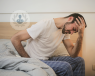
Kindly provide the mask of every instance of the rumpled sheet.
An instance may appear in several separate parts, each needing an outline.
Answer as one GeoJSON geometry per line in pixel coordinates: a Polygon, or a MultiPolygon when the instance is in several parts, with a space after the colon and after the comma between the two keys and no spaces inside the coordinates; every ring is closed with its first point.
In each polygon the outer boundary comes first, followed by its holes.
{"type": "MultiPolygon", "coordinates": [[[[28,76],[56,76],[56,75],[52,68],[47,65],[41,61],[37,59],[31,58],[17,57],[16,57],[15,53],[11,50],[7,48],[5,48],[1,50],[3,51],[1,52],[0,53],[0,69],[8,70],[12,70],[21,71],[29,75],[26,76],[30,75],[28,76]]],[[[4,74],[0,73],[0,76],[4,76],[2,75],[4,74]]],[[[2,48],[5,47],[7,46],[2,46],[2,48]]],[[[12,76],[11,74],[10,76],[12,76]]],[[[14,76],[16,76],[15,74],[14,76]]],[[[3,71],[0,71],[1,72],[3,71]]]]}

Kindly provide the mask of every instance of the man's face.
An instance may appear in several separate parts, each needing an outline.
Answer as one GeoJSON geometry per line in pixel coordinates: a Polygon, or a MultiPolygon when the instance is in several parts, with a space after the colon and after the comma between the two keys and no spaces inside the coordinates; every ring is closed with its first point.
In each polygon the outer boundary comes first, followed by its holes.
{"type": "Polygon", "coordinates": [[[75,23],[74,21],[74,23],[68,22],[66,22],[62,30],[62,33],[65,34],[72,34],[78,32],[78,28],[75,23]]]}

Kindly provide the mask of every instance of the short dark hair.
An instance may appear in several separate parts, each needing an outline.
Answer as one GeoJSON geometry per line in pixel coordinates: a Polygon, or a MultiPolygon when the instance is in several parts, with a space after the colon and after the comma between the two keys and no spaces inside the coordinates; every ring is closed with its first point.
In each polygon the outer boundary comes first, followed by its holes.
{"type": "Polygon", "coordinates": [[[84,19],[86,27],[85,25],[85,29],[87,27],[86,22],[84,18],[81,14],[77,13],[72,13],[74,14],[70,14],[70,15],[65,17],[65,18],[72,17],[70,16],[74,17],[73,21],[70,23],[74,23],[76,21],[78,23],[76,20],[76,18],[81,22],[79,18],[78,19],[78,15],[79,17],[84,19]]]}

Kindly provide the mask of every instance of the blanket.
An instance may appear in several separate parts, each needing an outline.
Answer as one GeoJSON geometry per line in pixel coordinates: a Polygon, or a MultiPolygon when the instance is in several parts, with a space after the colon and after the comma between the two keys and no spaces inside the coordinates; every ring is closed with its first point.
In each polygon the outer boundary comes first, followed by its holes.
{"type": "MultiPolygon", "coordinates": [[[[10,49],[5,47],[7,46],[3,45],[2,44],[2,48],[0,48],[1,52],[0,50],[0,76],[3,76],[4,73],[2,73],[2,69],[7,70],[12,70],[13,72],[13,70],[17,71],[21,71],[27,74],[27,76],[56,76],[56,75],[52,68],[47,65],[38,59],[32,58],[17,57],[16,54],[10,49]]],[[[15,74],[14,76],[16,76],[15,74]]],[[[6,71],[5,72],[6,74],[6,71]]]]}

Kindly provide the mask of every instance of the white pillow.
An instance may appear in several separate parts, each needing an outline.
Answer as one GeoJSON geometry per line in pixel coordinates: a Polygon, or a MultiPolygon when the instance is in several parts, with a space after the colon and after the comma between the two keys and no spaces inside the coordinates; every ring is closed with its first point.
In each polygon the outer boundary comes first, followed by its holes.
{"type": "MultiPolygon", "coordinates": [[[[60,43],[60,45],[58,47],[52,55],[53,56],[69,56],[69,54],[65,47],[63,43],[60,43]]],[[[74,43],[73,42],[73,44],[74,44],[74,43]]]]}

